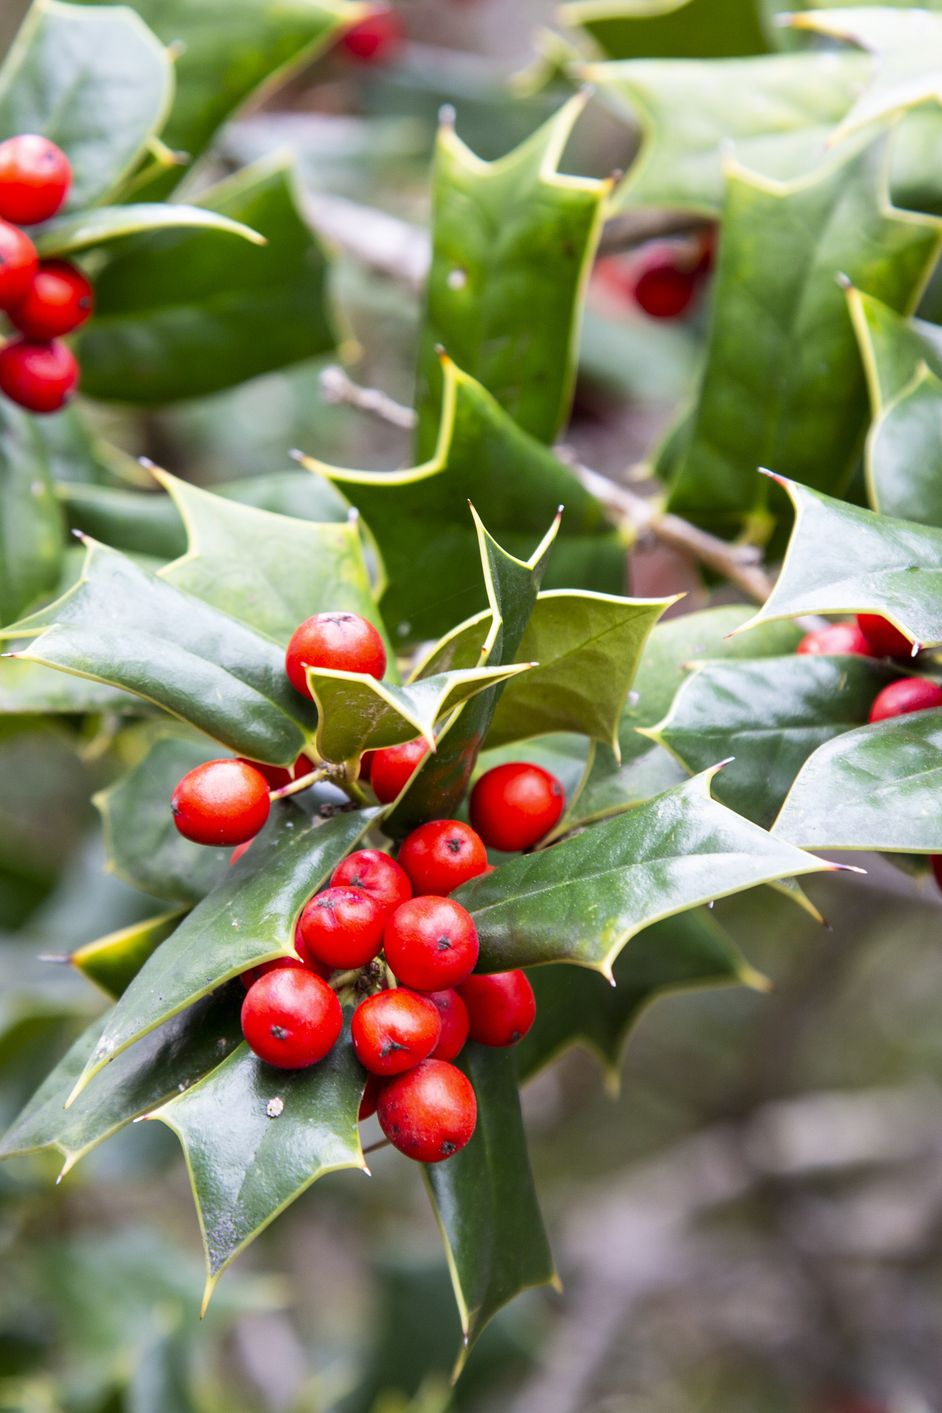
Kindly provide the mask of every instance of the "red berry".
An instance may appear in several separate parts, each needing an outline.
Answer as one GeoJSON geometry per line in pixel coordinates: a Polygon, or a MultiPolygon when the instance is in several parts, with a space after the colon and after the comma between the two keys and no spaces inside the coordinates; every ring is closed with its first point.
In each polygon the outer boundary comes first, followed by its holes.
{"type": "Polygon", "coordinates": [[[536,1002],[531,983],[523,971],[515,970],[509,972],[470,976],[461,987],[459,993],[467,1008],[469,1019],[469,1034],[472,1039],[489,1046],[504,1047],[515,1044],[525,1036],[533,1025],[536,1013],[536,1002]]]}
{"type": "Polygon", "coordinates": [[[384,947],[387,962],[396,977],[406,985],[420,991],[436,991],[456,986],[472,973],[478,959],[479,945],[476,930],[470,915],[461,905],[450,898],[423,896],[403,903],[387,920],[384,935],[384,947]]]}
{"type": "Polygon", "coordinates": [[[288,768],[258,762],[245,758],[238,758],[258,771],[266,780],[271,790],[278,790],[309,773],[315,768],[307,755],[302,753],[296,759],[292,767],[288,768]]]}
{"type": "Polygon", "coordinates": [[[69,262],[61,260],[51,260],[41,263],[25,294],[9,311],[11,322],[28,338],[35,341],[48,340],[68,334],[78,328],[90,317],[93,307],[92,287],[82,272],[69,262]]]}
{"type": "Polygon", "coordinates": [[[378,10],[346,31],[340,42],[349,57],[360,63],[373,64],[388,62],[399,47],[403,38],[402,24],[393,10],[378,10]]]}
{"type": "Polygon", "coordinates": [[[868,644],[870,653],[875,656],[912,657],[913,644],[902,632],[881,615],[857,614],[856,621],[868,644]]]}
{"type": "Polygon", "coordinates": [[[870,645],[856,622],[842,622],[808,633],[798,644],[796,652],[801,655],[871,655],[870,645]]]}
{"type": "Polygon", "coordinates": [[[342,1030],[343,1018],[340,1002],[326,982],[307,969],[293,967],[273,970],[255,981],[246,993],[241,1012],[242,1029],[244,1037],[255,1054],[268,1063],[284,1069],[296,1069],[308,1066],[322,1059],[334,1045],[342,1030]]]}
{"type": "Polygon", "coordinates": [[[399,851],[399,862],[409,877],[416,895],[446,896],[463,883],[484,872],[489,864],[483,842],[474,830],[462,822],[453,820],[429,821],[415,830],[407,837],[399,851]]]}
{"type": "Polygon", "coordinates": [[[920,678],[906,678],[894,682],[882,689],[873,702],[868,719],[872,724],[902,715],[929,709],[942,707],[942,687],[920,678]]]}
{"type": "Polygon", "coordinates": [[[469,1031],[469,1020],[466,1006],[459,994],[453,989],[446,989],[441,991],[426,993],[427,999],[433,1003],[439,1011],[442,1027],[439,1041],[431,1054],[431,1058],[452,1061],[463,1048],[467,1040],[469,1031]]]}
{"type": "Polygon", "coordinates": [[[697,293],[698,282],[696,265],[686,269],[678,263],[676,252],[663,249],[653,252],[644,259],[635,280],[633,294],[637,306],[652,319],[676,319],[688,311],[697,293]]]}
{"type": "Polygon", "coordinates": [[[275,970],[292,969],[304,969],[304,963],[297,957],[280,957],[260,964],[240,974],[240,980],[247,991],[261,976],[275,970]]]}
{"type": "Polygon", "coordinates": [[[72,175],[70,163],[64,152],[54,143],[40,135],[22,134],[0,142],[0,217],[21,225],[33,224],[47,220],[57,212],[63,204],[70,188],[72,175]]]}
{"type": "Polygon", "coordinates": [[[4,345],[0,351],[0,390],[16,403],[34,413],[42,414],[56,412],[68,401],[78,382],[78,366],[70,350],[62,343],[32,343],[22,339],[15,339],[4,345]]]}
{"type": "Polygon", "coordinates": [[[519,851],[529,848],[545,836],[560,819],[565,805],[564,791],[559,781],[547,771],[536,765],[524,763],[510,763],[490,769],[480,778],[472,791],[469,808],[472,823],[486,845],[505,851],[519,851]]]}
{"type": "Polygon", "coordinates": [[[397,1149],[412,1159],[426,1163],[434,1163],[451,1157],[468,1143],[475,1130],[477,1114],[476,1098],[470,1081],[458,1068],[442,1060],[428,1059],[384,1086],[378,1100],[377,1113],[384,1134],[397,1149]]]}
{"type": "Polygon", "coordinates": [[[356,1055],[363,1067],[374,1074],[385,1076],[400,1074],[429,1056],[439,1042],[442,1026],[438,1009],[428,999],[403,988],[378,992],[364,1001],[354,1011],[351,1034],[356,1055]]]}
{"type": "Polygon", "coordinates": [[[385,915],[393,911],[412,896],[412,888],[407,876],[398,863],[379,850],[365,849],[350,854],[335,870],[330,880],[332,886],[359,889],[363,891],[379,905],[385,915]]]}
{"type": "Polygon", "coordinates": [[[318,613],[306,620],[296,629],[289,642],[286,654],[286,672],[293,686],[305,697],[311,698],[305,671],[307,665],[367,674],[381,680],[386,668],[386,652],[380,634],[367,620],[351,612],[318,613]]]}
{"type": "Polygon", "coordinates": [[[382,803],[389,803],[397,798],[429,750],[428,744],[422,737],[400,745],[379,749],[371,753],[370,783],[377,799],[382,803]]]}
{"type": "Polygon", "coordinates": [[[238,760],[220,759],[197,766],[182,778],[173,793],[171,806],[177,830],[185,837],[195,842],[210,845],[236,845],[254,837],[267,821],[270,809],[268,784],[256,769],[238,760]]]}
{"type": "Polygon", "coordinates": [[[381,1091],[381,1082],[379,1076],[369,1074],[363,1091],[358,1113],[358,1121],[363,1122],[376,1112],[379,1095],[381,1091]]]}
{"type": "Polygon", "coordinates": [[[35,247],[29,237],[17,227],[0,219],[0,309],[8,310],[24,298],[30,288],[38,267],[38,259],[35,247]]]}
{"type": "Polygon", "coordinates": [[[377,955],[382,943],[385,914],[379,904],[363,890],[344,887],[331,887],[311,898],[301,913],[298,926],[299,952],[303,958],[345,969],[363,966],[377,955]]]}

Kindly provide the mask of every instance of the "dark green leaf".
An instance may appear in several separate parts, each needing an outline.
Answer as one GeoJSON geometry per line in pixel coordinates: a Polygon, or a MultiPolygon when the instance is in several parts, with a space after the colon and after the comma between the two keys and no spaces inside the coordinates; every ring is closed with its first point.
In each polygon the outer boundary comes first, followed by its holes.
{"type": "Polygon", "coordinates": [[[42,133],[63,148],[70,160],[74,174],[67,207],[78,210],[101,201],[121,183],[150,139],[158,133],[170,105],[173,86],[170,59],[158,40],[130,9],[98,7],[87,10],[52,0],[36,0],[0,70],[0,133],[42,133]]]}
{"type": "Polygon", "coordinates": [[[426,308],[419,356],[416,454],[420,459],[434,454],[441,415],[444,382],[438,350],[443,347],[461,368],[480,381],[526,433],[551,444],[567,417],[572,395],[582,297],[598,239],[609,183],[559,174],[562,153],[587,99],[579,94],[520,146],[496,162],[484,163],[458,139],[451,121],[440,126],[433,175],[432,258],[426,289],[426,308]]]}
{"type": "Polygon", "coordinates": [[[480,969],[493,971],[554,961],[573,961],[611,977],[613,963],[627,942],[646,926],[697,905],[762,884],[835,867],[778,840],[710,798],[711,772],[705,772],[618,816],[592,826],[542,851],[514,859],[492,873],[463,886],[455,895],[472,913],[481,942],[480,969]]]}
{"type": "Polygon", "coordinates": [[[91,1079],[131,1045],[231,977],[267,959],[292,954],[295,922],[304,904],[369,828],[377,811],[343,813],[327,819],[311,817],[291,799],[275,805],[271,822],[219,885],[192,912],[141,969],[108,1016],[104,1031],[74,1091],[77,1095],[91,1079]]]}
{"type": "Polygon", "coordinates": [[[109,207],[99,207],[76,215],[57,217],[45,224],[37,240],[37,249],[43,258],[69,256],[132,236],[164,230],[195,229],[239,237],[256,245],[263,244],[263,239],[249,227],[218,213],[195,206],[148,203],[109,207]]]}
{"type": "Polygon", "coordinates": [[[425,1168],[432,1200],[445,1247],[464,1334],[464,1343],[455,1371],[459,1373],[473,1344],[493,1316],[524,1289],[559,1283],[535,1192],[520,1107],[514,1051],[492,1049],[470,1043],[458,1063],[474,1084],[478,1105],[477,1130],[468,1145],[448,1160],[425,1168]]]}
{"type": "Polygon", "coordinates": [[[636,0],[572,0],[562,6],[561,17],[566,24],[583,26],[607,53],[617,58],[643,56],[694,57],[699,59],[762,53],[768,48],[762,0],[681,0],[638,4],[636,0]]]}
{"type": "Polygon", "coordinates": [[[16,617],[57,584],[63,555],[63,530],[62,517],[53,491],[48,457],[41,437],[36,428],[37,420],[21,412],[5,398],[0,401],[0,620],[7,622],[16,617]]]}
{"type": "Polygon", "coordinates": [[[358,1111],[365,1076],[354,1055],[348,1029],[323,1061],[306,1069],[285,1072],[266,1065],[243,1046],[198,1084],[151,1114],[176,1132],[184,1149],[205,1247],[208,1271],[204,1310],[223,1269],[272,1221],[322,1175],[345,1168],[366,1169],[358,1133],[358,1111]]]}
{"type": "Polygon", "coordinates": [[[113,999],[122,994],[143,964],[163,941],[170,936],[185,915],[186,909],[178,909],[128,926],[82,946],[69,956],[69,962],[113,999]]]}

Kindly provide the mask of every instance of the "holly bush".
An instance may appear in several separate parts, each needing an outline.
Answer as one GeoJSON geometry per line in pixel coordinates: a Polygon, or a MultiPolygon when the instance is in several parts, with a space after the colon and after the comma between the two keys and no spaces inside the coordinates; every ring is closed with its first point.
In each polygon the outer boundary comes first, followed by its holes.
{"type": "MultiPolygon", "coordinates": [[[[375,56],[356,35],[365,7],[336,0],[99,4],[35,0],[0,70],[0,137],[40,133],[66,152],[74,178],[64,211],[30,230],[41,259],[78,257],[94,288],[95,314],[74,339],[83,398],[48,418],[0,402],[0,607],[5,645],[0,704],[9,723],[54,718],[58,739],[94,749],[106,782],[96,797],[109,870],[153,900],[151,915],[72,952],[69,961],[111,999],[26,1102],[2,1140],[3,1157],[53,1148],[68,1171],[103,1140],[142,1117],[163,1123],[180,1139],[193,1190],[207,1261],[206,1301],[230,1262],[321,1176],[366,1167],[357,1119],[366,1080],[348,1036],[357,980],[344,979],[344,1035],[323,1061],[295,1071],[266,1066],[241,1040],[242,973],[293,953],[300,911],[355,849],[394,850],[421,823],[463,816],[472,783],[498,763],[527,761],[551,771],[566,793],[563,817],[533,849],[505,855],[455,892],[478,932],[480,973],[525,969],[536,997],[536,1022],[517,1047],[468,1044],[456,1061],[477,1093],[477,1128],[466,1148],[422,1171],[443,1239],[467,1351],[493,1315],[521,1291],[557,1280],[527,1156],[519,1086],[576,1044],[616,1071],[631,1024],[656,996],[679,987],[764,983],[709,911],[717,898],[765,888],[770,908],[815,908],[798,879],[845,868],[858,852],[883,852],[917,877],[941,851],[942,714],[936,706],[870,719],[875,697],[900,678],[939,682],[942,639],[942,349],[934,273],[942,238],[942,191],[937,174],[942,6],[858,5],[788,14],[760,0],[683,0],[673,5],[571,0],[514,89],[529,136],[486,161],[459,139],[462,112],[442,114],[431,171],[428,261],[418,335],[414,413],[344,381],[344,397],[415,427],[411,464],[398,470],[333,466],[307,446],[293,471],[201,485],[120,450],[107,437],[117,404],[148,411],[220,391],[300,361],[354,354],[329,278],[335,255],[285,156],[218,174],[219,130],[244,104],[349,34],[351,55],[375,56]],[[631,287],[648,315],[692,318],[693,395],[647,458],[648,498],[579,464],[567,447],[586,298],[591,325],[631,287]],[[267,826],[240,859],[180,837],[169,804],[181,776],[224,753],[288,771],[305,754],[304,788],[275,791],[267,826]],[[285,647],[303,619],[334,611],[364,617],[383,635],[385,678],[313,663],[303,697],[285,676],[285,647]],[[692,612],[673,593],[627,597],[639,549],[653,541],[681,551],[703,578],[692,612]],[[366,783],[364,756],[420,738],[430,747],[395,798],[381,802],[366,783]],[[629,160],[609,175],[580,133],[607,108],[629,160]],[[802,642],[831,616],[869,615],[835,650],[802,642]]],[[[366,263],[396,266],[381,238],[366,263]]]]}

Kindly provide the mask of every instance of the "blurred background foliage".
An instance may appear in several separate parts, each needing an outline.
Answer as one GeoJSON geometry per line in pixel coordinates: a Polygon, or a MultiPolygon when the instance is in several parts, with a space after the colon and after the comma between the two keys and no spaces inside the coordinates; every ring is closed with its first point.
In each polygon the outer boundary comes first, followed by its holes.
{"type": "MultiPolygon", "coordinates": [[[[942,1407],[942,1118],[939,899],[877,860],[867,881],[813,880],[807,888],[832,930],[766,891],[717,904],[717,914],[774,989],[701,991],[660,1000],[633,1032],[616,1094],[587,1054],[571,1052],[524,1093],[535,1169],[565,1289],[520,1300],[485,1333],[456,1391],[447,1382],[459,1327],[425,1195],[395,1153],[375,1154],[371,1182],[329,1177],[267,1230],[223,1283],[203,1326],[196,1319],[202,1282],[194,1217],[175,1139],[159,1125],[134,1124],[53,1188],[54,1162],[21,1159],[0,1170],[0,1409],[10,1413],[408,1413],[485,1410],[531,1413],[922,1413],[942,1407]]],[[[383,209],[420,227],[427,216],[428,168],[440,104],[457,106],[462,138],[484,157],[501,155],[558,105],[559,91],[510,91],[509,80],[535,62],[533,37],[553,8],[542,0],[401,0],[409,42],[389,67],[360,67],[328,54],[223,134],[216,175],[289,144],[298,154],[309,200],[325,193],[383,209]]],[[[65,966],[42,961],[152,913],[153,902],[104,871],[92,796],[140,754],[139,731],[103,718],[57,724],[18,716],[0,723],[0,1126],[13,1114],[100,1004],[88,983],[65,966]]],[[[316,364],[304,363],[211,397],[144,414],[98,406],[94,416],[110,440],[205,485],[287,470],[293,445],[340,465],[389,466],[408,459],[407,435],[323,400],[316,364]]],[[[641,456],[692,390],[703,333],[702,310],[680,324],[654,325],[606,288],[590,289],[574,418],[565,438],[589,464],[618,476],[641,456]]],[[[332,271],[333,290],[360,351],[357,379],[410,401],[418,320],[418,295],[342,257],[332,271]]],[[[631,135],[593,104],[566,164],[599,176],[627,164],[631,135]]],[[[631,559],[631,590],[644,594],[676,588],[686,572],[661,549],[640,548],[631,559]]],[[[703,31],[724,53],[755,52],[743,5],[722,5],[732,19],[703,31]]],[[[25,6],[6,0],[0,13],[4,48],[25,6]]],[[[687,606],[706,600],[695,582],[687,606]]]]}

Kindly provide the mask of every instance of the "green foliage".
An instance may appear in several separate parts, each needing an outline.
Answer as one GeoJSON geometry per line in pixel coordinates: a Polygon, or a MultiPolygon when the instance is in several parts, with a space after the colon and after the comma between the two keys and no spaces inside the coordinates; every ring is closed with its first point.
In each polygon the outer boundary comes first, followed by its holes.
{"type": "Polygon", "coordinates": [[[69,960],[73,966],[113,999],[122,994],[143,964],[163,941],[170,936],[185,913],[185,909],[177,909],[118,930],[81,947],[70,955],[69,960]]]}
{"type": "Polygon", "coordinates": [[[57,585],[63,555],[61,514],[54,495],[49,460],[35,421],[4,399],[0,409],[0,617],[5,622],[16,617],[31,606],[37,598],[57,585]]]}
{"type": "Polygon", "coordinates": [[[582,26],[605,51],[617,59],[639,55],[711,58],[729,55],[763,53],[768,47],[761,0],[570,0],[562,8],[562,17],[567,24],[582,26]]]}

